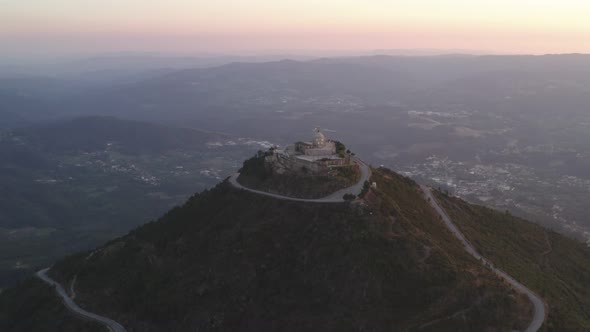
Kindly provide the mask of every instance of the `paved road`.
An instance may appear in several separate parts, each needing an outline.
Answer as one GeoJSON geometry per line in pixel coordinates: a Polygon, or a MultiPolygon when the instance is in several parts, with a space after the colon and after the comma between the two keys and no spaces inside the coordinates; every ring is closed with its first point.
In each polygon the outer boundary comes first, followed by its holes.
{"type": "Polygon", "coordinates": [[[96,321],[104,325],[112,332],[126,332],[125,328],[122,325],[111,319],[86,311],[78,306],[67,294],[64,288],[58,283],[47,276],[47,272],[50,268],[46,268],[37,272],[36,275],[42,280],[52,286],[54,286],[56,291],[60,297],[62,297],[64,303],[68,309],[74,313],[83,317],[91,320],[96,321]]]}
{"type": "Polygon", "coordinates": [[[229,178],[229,182],[235,187],[241,189],[258,194],[280,199],[303,202],[324,203],[337,203],[344,202],[343,196],[346,194],[351,194],[356,196],[361,193],[364,183],[369,180],[371,173],[370,168],[361,160],[354,157],[353,161],[358,164],[361,172],[361,176],[358,182],[351,186],[335,192],[325,197],[316,199],[307,199],[297,198],[270,193],[263,191],[247,188],[240,184],[237,180],[239,173],[235,173],[229,178]]]}
{"type": "Polygon", "coordinates": [[[541,298],[525,286],[503,271],[493,266],[493,264],[479,254],[459,230],[440,206],[433,196],[430,188],[422,185],[421,188],[426,197],[429,201],[431,205],[441,217],[447,227],[462,243],[466,251],[485,265],[489,266],[496,274],[508,282],[516,290],[526,295],[532,303],[534,307],[534,315],[529,327],[524,331],[529,332],[535,332],[539,330],[543,323],[545,318],[545,304],[541,298]]]}

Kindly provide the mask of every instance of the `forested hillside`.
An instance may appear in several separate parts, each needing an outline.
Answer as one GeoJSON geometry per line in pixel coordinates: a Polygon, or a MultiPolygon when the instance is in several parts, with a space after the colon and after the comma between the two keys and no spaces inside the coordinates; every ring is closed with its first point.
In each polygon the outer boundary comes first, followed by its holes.
{"type": "Polygon", "coordinates": [[[106,328],[97,323],[83,320],[79,317],[68,311],[61,301],[61,299],[56,296],[55,291],[40,280],[28,280],[19,284],[18,288],[10,289],[0,294],[0,331],[7,332],[55,331],[66,332],[107,332],[106,328]]]}
{"type": "MultiPolygon", "coordinates": [[[[362,199],[347,203],[319,204],[284,201],[235,189],[226,181],[189,199],[185,204],[171,210],[158,220],[147,224],[94,250],[77,254],[59,262],[50,273],[66,286],[76,279],[76,301],[85,309],[113,318],[131,330],[152,331],[282,330],[287,331],[318,330],[433,331],[516,330],[525,328],[531,319],[532,307],[527,298],[511,289],[478,261],[468,255],[425,200],[415,182],[383,168],[373,170],[372,181],[378,183],[362,199]]],[[[544,326],[546,330],[583,329],[587,327],[584,294],[590,259],[587,249],[579,243],[508,214],[469,204],[439,193],[437,197],[465,234],[482,254],[542,296],[548,304],[549,316],[544,326]]],[[[0,295],[0,303],[8,303],[31,286],[24,284],[0,295]]],[[[5,315],[3,324],[16,324],[32,308],[23,307],[19,314],[5,315]]],[[[50,310],[41,304],[35,310],[50,310]]]]}
{"type": "Polygon", "coordinates": [[[439,192],[437,196],[450,216],[477,249],[495,264],[545,298],[549,306],[547,328],[551,330],[590,330],[590,288],[590,250],[582,243],[506,213],[490,209],[486,207],[468,204],[459,199],[450,197],[439,192]]]}
{"type": "Polygon", "coordinates": [[[66,284],[76,276],[77,300],[86,308],[113,318],[129,328],[145,331],[234,330],[374,330],[481,330],[487,328],[506,330],[525,327],[530,317],[530,304],[463,251],[462,247],[440,222],[422,197],[415,182],[385,170],[376,170],[374,177],[381,189],[370,191],[362,202],[335,204],[313,204],[283,201],[236,190],[227,182],[193,197],[184,205],[172,210],[159,220],[144,226],[91,252],[82,253],[58,263],[53,270],[54,276],[66,284]]]}

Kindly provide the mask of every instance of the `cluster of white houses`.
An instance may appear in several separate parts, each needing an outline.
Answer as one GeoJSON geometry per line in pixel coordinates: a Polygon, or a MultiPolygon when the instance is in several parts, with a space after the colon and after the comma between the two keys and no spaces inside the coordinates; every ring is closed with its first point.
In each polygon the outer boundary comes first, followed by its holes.
{"type": "Polygon", "coordinates": [[[315,132],[315,136],[313,140],[308,142],[298,142],[283,149],[274,148],[272,155],[266,156],[266,161],[271,164],[274,170],[278,173],[292,172],[318,174],[328,173],[332,168],[351,165],[350,153],[338,152],[336,142],[327,139],[320,129],[316,127],[315,132]]]}

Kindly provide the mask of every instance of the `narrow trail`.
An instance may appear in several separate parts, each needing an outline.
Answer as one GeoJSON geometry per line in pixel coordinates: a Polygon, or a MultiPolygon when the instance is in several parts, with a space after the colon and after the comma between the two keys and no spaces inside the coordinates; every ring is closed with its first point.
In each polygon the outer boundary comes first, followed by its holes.
{"type": "MultiPolygon", "coordinates": [[[[544,301],[532,291],[509,275],[500,269],[495,267],[492,263],[478,253],[465,237],[454,224],[448,216],[436,201],[431,192],[431,189],[422,185],[420,187],[424,194],[424,197],[439,215],[447,227],[461,242],[468,253],[488,267],[497,275],[511,285],[511,287],[517,291],[526,295],[532,303],[534,308],[534,313],[533,318],[525,332],[535,332],[540,329],[545,319],[546,313],[544,301]]],[[[368,181],[371,175],[369,167],[358,158],[354,160],[360,166],[362,173],[361,178],[357,184],[344,189],[327,197],[316,199],[302,199],[279,195],[252,189],[243,186],[237,182],[238,173],[231,176],[228,180],[234,187],[258,194],[281,199],[295,201],[319,203],[336,203],[343,202],[342,195],[345,193],[358,194],[362,188],[364,181],[368,181]]]]}
{"type": "Polygon", "coordinates": [[[450,231],[458,238],[463,245],[465,250],[484,265],[489,267],[494,273],[507,282],[517,291],[526,295],[532,303],[534,308],[534,314],[532,320],[527,328],[524,332],[535,332],[539,330],[543,324],[546,313],[544,301],[532,291],[509,275],[500,269],[495,267],[492,263],[478,253],[474,247],[469,242],[438,203],[433,196],[430,188],[423,185],[419,186],[423,192],[426,199],[434,209],[440,216],[442,220],[450,231]]]}
{"type": "MultiPolygon", "coordinates": [[[[320,203],[339,203],[344,202],[343,196],[346,194],[352,194],[356,196],[361,193],[364,183],[369,180],[371,173],[369,166],[365,164],[362,160],[354,157],[354,162],[358,165],[361,171],[361,177],[357,183],[349,187],[337,191],[326,197],[315,199],[301,199],[274,194],[248,188],[243,186],[237,182],[238,172],[229,178],[229,182],[236,188],[263,195],[286,200],[307,202],[320,203]]],[[[47,274],[49,268],[37,271],[36,276],[48,284],[54,287],[59,296],[62,297],[65,306],[74,313],[80,316],[100,323],[107,327],[112,332],[126,332],[125,328],[117,322],[111,319],[86,311],[78,306],[73,300],[76,296],[75,289],[76,276],[70,284],[70,290],[71,298],[67,293],[63,286],[49,277],[47,274]]],[[[86,259],[90,258],[94,253],[93,251],[86,259]]]]}
{"type": "Polygon", "coordinates": [[[71,311],[75,314],[89,320],[95,321],[103,325],[108,328],[110,332],[126,332],[125,328],[120,324],[113,320],[87,311],[78,306],[68,294],[62,285],[50,278],[47,274],[49,268],[37,271],[36,276],[49,285],[54,287],[57,293],[63,300],[64,305],[71,311]]]}
{"type": "MultiPolygon", "coordinates": [[[[512,286],[517,291],[526,295],[532,303],[534,307],[534,313],[533,318],[525,332],[535,332],[539,330],[544,322],[546,313],[544,301],[532,291],[503,271],[496,267],[489,261],[478,253],[476,250],[459,230],[440,206],[432,195],[431,189],[422,185],[420,187],[423,192],[425,198],[433,208],[440,216],[442,220],[450,231],[454,234],[463,245],[465,250],[472,256],[481,262],[485,266],[489,267],[493,272],[512,286]]],[[[302,199],[279,195],[252,189],[243,186],[237,182],[238,173],[231,176],[228,180],[234,187],[258,194],[286,200],[319,203],[339,203],[345,200],[341,197],[346,193],[357,195],[359,194],[365,181],[368,181],[371,175],[370,168],[358,158],[354,160],[359,166],[361,170],[361,178],[357,184],[341,190],[326,197],[317,199],[302,199]]],[[[70,285],[70,290],[73,297],[68,296],[66,290],[57,282],[47,276],[48,268],[36,272],[36,276],[48,284],[54,287],[59,296],[62,297],[65,306],[74,313],[85,318],[101,323],[112,332],[126,332],[125,328],[117,322],[111,319],[86,311],[78,306],[73,300],[75,293],[74,288],[75,278],[70,285]]],[[[548,237],[547,242],[549,249],[543,255],[550,253],[552,249],[548,237]]],[[[460,311],[457,314],[464,312],[460,311]]]]}
{"type": "Polygon", "coordinates": [[[70,296],[72,300],[74,300],[76,296],[75,289],[75,284],[77,279],[77,275],[76,274],[70,284],[70,296]]]}
{"type": "Polygon", "coordinates": [[[551,253],[552,251],[552,247],[547,231],[544,231],[545,238],[548,249],[541,254],[543,256],[545,256],[551,253]]]}

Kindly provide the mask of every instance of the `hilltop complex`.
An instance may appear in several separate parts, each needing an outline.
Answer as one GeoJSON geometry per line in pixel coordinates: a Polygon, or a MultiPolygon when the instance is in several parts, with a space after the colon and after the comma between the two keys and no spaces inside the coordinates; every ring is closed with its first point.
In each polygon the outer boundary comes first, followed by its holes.
{"type": "Polygon", "coordinates": [[[313,140],[305,142],[300,141],[288,146],[284,149],[275,148],[271,150],[271,154],[267,156],[265,161],[270,164],[274,172],[278,174],[291,173],[297,173],[315,175],[328,175],[330,171],[337,167],[349,166],[353,164],[351,160],[351,154],[345,150],[345,146],[339,142],[327,139],[320,129],[316,128],[313,140]]]}

